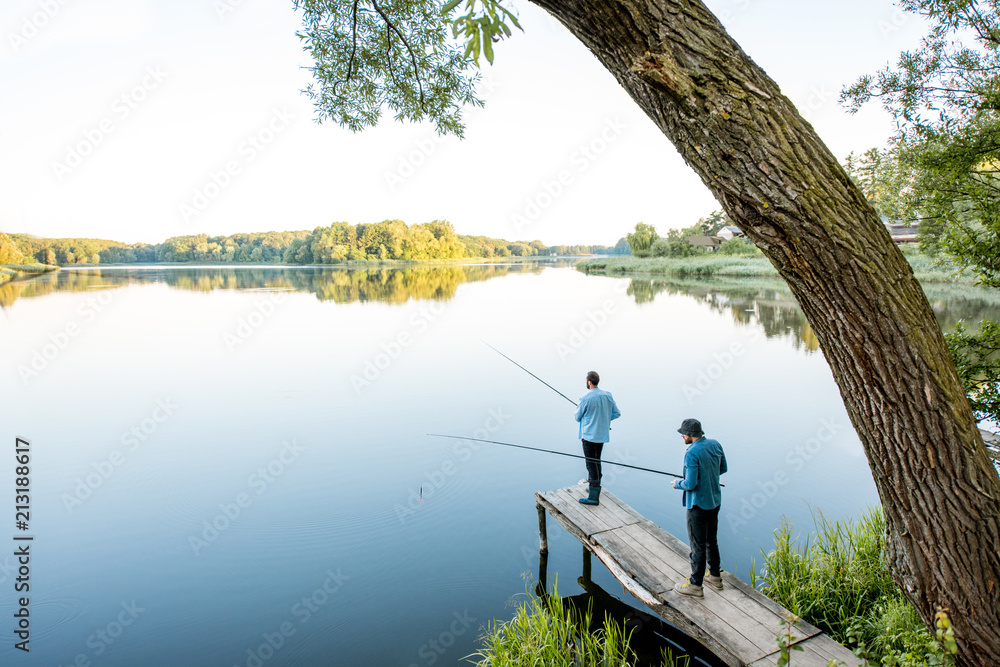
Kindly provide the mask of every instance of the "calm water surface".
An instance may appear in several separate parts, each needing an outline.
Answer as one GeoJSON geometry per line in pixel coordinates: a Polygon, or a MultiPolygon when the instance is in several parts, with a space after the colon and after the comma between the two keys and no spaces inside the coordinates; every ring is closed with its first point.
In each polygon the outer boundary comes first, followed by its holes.
{"type": "MultiPolygon", "coordinates": [[[[478,437],[579,453],[572,405],[482,344],[488,341],[573,398],[583,395],[585,371],[596,369],[622,409],[604,458],[677,472],[684,451],[676,425],[693,415],[724,445],[730,464],[719,529],[724,568],[744,578],[784,514],[808,532],[816,509],[833,518],[854,516],[878,500],[867,463],[815,338],[787,290],[773,281],[693,282],[587,276],[571,268],[529,264],[361,271],[269,268],[145,268],[72,270],[0,288],[2,437],[11,452],[16,434],[31,439],[31,653],[13,650],[14,557],[0,556],[1,665],[452,665],[476,650],[479,630],[489,619],[509,617],[539,569],[534,491],[574,484],[585,474],[582,464],[567,458],[426,436],[429,432],[478,437]]],[[[672,533],[686,538],[680,496],[663,476],[606,467],[605,487],[672,533]]],[[[548,570],[564,596],[580,594],[581,545],[552,521],[548,570]]],[[[938,287],[929,293],[943,326],[1000,314],[991,296],[938,287]]],[[[593,582],[631,605],[635,603],[595,560],[593,582]]],[[[6,489],[15,486],[12,454],[2,468],[6,489]]]]}

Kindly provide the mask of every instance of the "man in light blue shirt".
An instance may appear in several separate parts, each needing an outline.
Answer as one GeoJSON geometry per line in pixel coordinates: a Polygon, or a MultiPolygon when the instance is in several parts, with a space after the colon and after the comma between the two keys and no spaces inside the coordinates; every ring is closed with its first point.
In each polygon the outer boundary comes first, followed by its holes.
{"type": "Polygon", "coordinates": [[[703,598],[703,581],[720,591],[723,587],[720,568],[721,562],[717,538],[719,513],[722,499],[720,477],[728,468],[723,448],[718,441],[706,438],[699,420],[686,418],[678,430],[687,446],[684,458],[683,479],[673,480],[672,487],[683,491],[682,503],[687,510],[687,523],[689,538],[692,573],[688,581],[676,583],[674,590],[679,594],[703,598]],[[705,575],[706,561],[710,573],[705,575]]]}
{"type": "Polygon", "coordinates": [[[586,377],[588,393],[581,398],[574,418],[580,423],[578,436],[581,440],[587,468],[589,488],[587,498],[581,498],[579,502],[590,505],[598,505],[601,486],[601,457],[603,446],[610,438],[610,422],[622,416],[611,394],[598,388],[600,380],[598,373],[590,370],[586,377]]]}

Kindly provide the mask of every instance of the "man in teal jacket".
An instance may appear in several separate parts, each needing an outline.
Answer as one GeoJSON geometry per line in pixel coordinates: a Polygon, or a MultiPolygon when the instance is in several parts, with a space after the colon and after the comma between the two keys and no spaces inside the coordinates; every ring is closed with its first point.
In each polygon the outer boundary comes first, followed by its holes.
{"type": "Polygon", "coordinates": [[[720,477],[728,468],[723,448],[718,441],[706,438],[699,420],[686,418],[678,430],[687,446],[684,458],[683,478],[672,482],[673,488],[683,490],[682,503],[687,510],[687,522],[692,573],[688,581],[676,583],[674,590],[683,595],[703,597],[703,581],[719,590],[723,588],[720,569],[721,563],[717,537],[719,513],[722,499],[720,477]],[[705,576],[706,560],[710,574],[705,576]]]}
{"type": "Polygon", "coordinates": [[[576,421],[580,423],[578,437],[581,439],[588,473],[588,497],[580,499],[581,504],[598,505],[601,486],[601,457],[603,446],[610,438],[610,422],[618,418],[621,414],[611,394],[598,388],[600,380],[598,373],[590,370],[586,377],[588,393],[581,398],[575,416],[576,421]]]}

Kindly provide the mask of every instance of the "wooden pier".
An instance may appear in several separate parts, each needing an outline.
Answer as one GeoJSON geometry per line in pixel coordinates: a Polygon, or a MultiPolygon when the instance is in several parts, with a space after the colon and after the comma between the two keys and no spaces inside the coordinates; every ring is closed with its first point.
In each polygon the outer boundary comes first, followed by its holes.
{"type": "MultiPolygon", "coordinates": [[[[658,615],[697,640],[725,663],[734,667],[776,665],[779,656],[777,639],[780,628],[779,622],[788,611],[729,573],[723,572],[724,588],[720,591],[705,585],[703,598],[683,596],[672,591],[674,584],[690,576],[689,547],[641,515],[607,491],[602,492],[599,506],[586,506],[577,501],[585,495],[585,485],[535,493],[539,515],[540,549],[547,554],[546,511],[603,562],[629,593],[645,604],[658,615]]],[[[831,659],[855,667],[860,661],[851,652],[808,623],[801,621],[793,627],[794,642],[804,650],[792,652],[792,665],[804,667],[826,667],[831,659]]]]}

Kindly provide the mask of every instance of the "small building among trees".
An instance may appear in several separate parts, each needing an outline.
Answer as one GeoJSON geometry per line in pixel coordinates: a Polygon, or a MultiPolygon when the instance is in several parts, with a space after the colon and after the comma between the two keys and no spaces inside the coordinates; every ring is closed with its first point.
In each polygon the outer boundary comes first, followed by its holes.
{"type": "Polygon", "coordinates": [[[687,239],[688,243],[697,248],[705,248],[713,252],[724,242],[723,239],[718,236],[689,236],[687,239]]]}
{"type": "Polygon", "coordinates": [[[905,243],[913,243],[917,241],[917,235],[918,229],[916,226],[912,226],[886,223],[886,227],[891,235],[892,239],[897,245],[905,243]]]}
{"type": "Polygon", "coordinates": [[[734,225],[727,225],[718,231],[717,236],[727,241],[737,237],[744,237],[745,235],[741,229],[734,225]]]}

